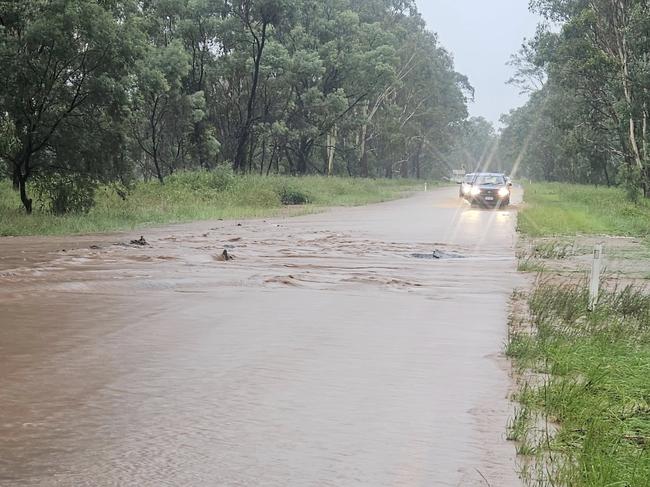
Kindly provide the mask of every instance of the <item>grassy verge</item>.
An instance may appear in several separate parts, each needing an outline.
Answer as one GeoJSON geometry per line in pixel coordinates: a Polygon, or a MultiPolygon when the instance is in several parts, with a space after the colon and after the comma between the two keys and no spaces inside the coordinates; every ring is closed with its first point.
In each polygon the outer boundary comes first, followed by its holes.
{"type": "MultiPolygon", "coordinates": [[[[221,172],[192,172],[173,175],[163,187],[156,182],[140,182],[130,191],[126,199],[122,199],[112,187],[100,187],[95,196],[96,205],[88,214],[72,214],[57,216],[42,210],[37,210],[30,217],[24,214],[17,195],[6,181],[0,181],[0,236],[17,235],[44,235],[89,233],[130,229],[160,224],[222,218],[226,219],[264,217],[282,214],[289,203],[300,203],[300,207],[292,214],[316,211],[319,207],[360,205],[395,199],[415,189],[420,183],[404,180],[370,180],[343,178],[305,177],[301,178],[279,177],[239,176],[221,172]]],[[[41,206],[36,202],[36,209],[41,206]]]]}
{"type": "Polygon", "coordinates": [[[536,183],[525,186],[526,207],[519,214],[519,231],[532,237],[567,235],[588,235],[601,234],[625,236],[646,236],[650,234],[650,202],[645,200],[637,204],[627,201],[623,189],[585,186],[556,183],[536,183]]]}
{"type": "Polygon", "coordinates": [[[517,398],[520,406],[510,428],[510,438],[519,441],[519,453],[532,457],[526,475],[531,485],[597,486],[646,486],[650,480],[650,297],[641,290],[630,287],[604,292],[596,312],[587,313],[588,293],[585,284],[560,285],[542,281],[528,298],[532,327],[512,330],[507,351],[524,375],[534,372],[536,379],[522,381],[517,398]],[[549,430],[543,427],[549,424],[554,425],[549,430]]]}
{"type": "Polygon", "coordinates": [[[642,279],[616,272],[605,277],[599,303],[595,311],[589,313],[587,282],[590,250],[597,239],[575,235],[636,236],[642,239],[608,239],[609,264],[625,269],[634,254],[633,268],[645,268],[650,262],[643,240],[650,228],[650,209],[645,201],[637,206],[626,202],[617,190],[554,184],[533,184],[526,189],[526,208],[520,216],[519,229],[525,236],[526,249],[520,252],[519,270],[538,274],[532,290],[515,294],[507,353],[513,359],[518,385],[516,413],[509,426],[509,438],[516,441],[522,460],[522,476],[529,486],[632,487],[650,485],[650,296],[642,279]],[[613,255],[614,249],[622,255],[613,255]]]}

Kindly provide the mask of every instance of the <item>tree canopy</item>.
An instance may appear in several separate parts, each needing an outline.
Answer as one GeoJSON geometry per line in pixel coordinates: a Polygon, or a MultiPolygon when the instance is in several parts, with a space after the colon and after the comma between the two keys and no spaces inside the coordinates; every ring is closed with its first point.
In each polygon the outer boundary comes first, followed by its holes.
{"type": "Polygon", "coordinates": [[[26,0],[0,2],[0,171],[11,178],[28,212],[33,208],[27,184],[38,179],[76,178],[92,184],[115,181],[125,183],[136,178],[156,178],[162,183],[174,171],[229,165],[237,172],[343,175],[366,177],[421,177],[446,173],[453,150],[467,129],[467,104],[473,93],[467,79],[455,71],[452,58],[426,26],[412,0],[26,0]]]}
{"type": "Polygon", "coordinates": [[[633,197],[642,192],[650,196],[650,160],[648,150],[648,104],[650,100],[650,66],[648,56],[650,45],[650,6],[647,0],[533,0],[530,5],[547,19],[546,26],[541,26],[534,38],[526,42],[513,61],[518,73],[511,82],[532,94],[528,104],[503,117],[504,127],[500,143],[501,157],[533,178],[605,184],[624,183],[633,197]]]}

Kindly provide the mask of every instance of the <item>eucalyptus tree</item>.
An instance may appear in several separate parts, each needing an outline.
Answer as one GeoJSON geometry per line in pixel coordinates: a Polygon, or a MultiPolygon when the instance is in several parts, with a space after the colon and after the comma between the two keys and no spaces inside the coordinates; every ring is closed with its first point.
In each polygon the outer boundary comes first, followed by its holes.
{"type": "Polygon", "coordinates": [[[348,174],[352,176],[422,176],[440,169],[466,115],[471,88],[464,77],[455,72],[451,56],[439,45],[436,35],[428,32],[413,0],[65,0],[9,2],[0,0],[0,168],[16,184],[27,212],[32,210],[27,183],[35,174],[47,178],[62,174],[91,182],[156,177],[162,184],[173,171],[229,164],[238,172],[348,174]]]}
{"type": "Polygon", "coordinates": [[[252,66],[250,72],[250,85],[245,97],[245,107],[243,119],[240,121],[236,136],[236,149],[233,162],[233,166],[236,171],[243,171],[246,167],[247,154],[253,122],[256,114],[256,106],[260,77],[260,70],[265,49],[273,26],[279,24],[287,13],[289,5],[286,0],[236,0],[232,2],[231,13],[240,23],[245,36],[244,47],[247,43],[252,60],[252,66]]]}
{"type": "Polygon", "coordinates": [[[54,171],[79,170],[92,174],[105,170],[101,165],[110,163],[111,154],[92,151],[93,161],[84,158],[84,148],[97,142],[107,131],[96,127],[100,119],[106,128],[112,126],[112,119],[122,119],[126,102],[124,81],[140,52],[142,37],[136,26],[134,5],[128,1],[98,2],[91,0],[26,0],[21,2],[5,1],[0,6],[0,63],[2,70],[0,81],[0,110],[14,125],[13,133],[17,142],[4,147],[0,157],[8,165],[26,211],[31,214],[33,203],[27,192],[27,183],[35,173],[46,174],[54,171]],[[58,156],[63,151],[67,152],[65,160],[58,156]]]}
{"type": "Polygon", "coordinates": [[[538,90],[539,96],[526,108],[535,111],[540,105],[548,108],[540,121],[518,114],[517,122],[530,118],[532,130],[543,140],[554,139],[563,149],[556,155],[564,160],[561,164],[552,164],[544,154],[536,153],[534,145],[526,139],[519,140],[520,148],[526,142],[526,152],[530,161],[546,161],[543,177],[565,177],[587,182],[612,182],[616,179],[644,190],[647,196],[650,191],[650,161],[648,151],[648,114],[650,70],[648,60],[650,21],[650,12],[647,0],[534,0],[531,5],[550,20],[561,25],[558,32],[541,31],[525,48],[517,59],[520,78],[541,71],[547,83],[538,90]]]}

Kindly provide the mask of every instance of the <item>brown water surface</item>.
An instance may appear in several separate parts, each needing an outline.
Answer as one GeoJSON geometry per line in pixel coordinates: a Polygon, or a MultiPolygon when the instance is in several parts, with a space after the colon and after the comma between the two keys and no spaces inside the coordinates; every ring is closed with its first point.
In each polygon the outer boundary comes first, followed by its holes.
{"type": "Polygon", "coordinates": [[[455,188],[420,194],[409,199],[360,208],[339,209],[307,217],[259,221],[199,223],[145,231],[148,247],[128,244],[140,234],[50,238],[0,238],[0,486],[446,486],[517,486],[514,447],[505,441],[505,427],[510,411],[508,366],[500,355],[506,337],[508,300],[516,281],[514,250],[516,212],[474,209],[458,201],[455,188]],[[236,259],[223,263],[217,258],[226,248],[236,259]],[[443,259],[413,258],[436,250],[443,259]]]}

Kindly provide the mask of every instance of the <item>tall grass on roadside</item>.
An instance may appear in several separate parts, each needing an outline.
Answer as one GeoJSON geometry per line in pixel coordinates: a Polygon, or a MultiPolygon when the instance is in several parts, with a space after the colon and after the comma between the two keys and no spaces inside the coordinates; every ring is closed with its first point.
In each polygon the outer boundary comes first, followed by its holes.
{"type": "Polygon", "coordinates": [[[627,286],[604,291],[595,312],[586,312],[589,297],[586,283],[558,284],[550,280],[538,283],[528,300],[532,321],[532,330],[512,332],[506,351],[519,369],[535,373],[539,380],[524,384],[518,397],[521,413],[512,421],[510,437],[521,442],[520,450],[537,457],[538,468],[529,470],[547,477],[528,479],[532,485],[567,485],[579,487],[618,486],[650,486],[650,296],[643,289],[627,286]],[[557,424],[552,435],[541,436],[529,433],[540,420],[557,424]]]}
{"type": "Polygon", "coordinates": [[[545,236],[606,234],[611,235],[644,237],[650,234],[650,201],[643,200],[636,204],[627,200],[625,191],[621,189],[557,183],[534,183],[525,186],[525,197],[526,204],[519,216],[519,229],[522,233],[535,237],[545,236]]]}
{"type": "Polygon", "coordinates": [[[537,273],[546,271],[546,260],[564,260],[574,256],[578,253],[575,241],[549,240],[538,239],[538,242],[530,242],[528,247],[522,246],[517,252],[518,265],[516,269],[520,272],[537,273]]]}
{"type": "Polygon", "coordinates": [[[6,181],[0,181],[0,235],[35,235],[87,233],[129,229],[160,224],[222,218],[226,219],[264,217],[282,214],[286,205],[302,205],[291,214],[314,212],[320,207],[362,205],[397,198],[414,189],[419,183],[407,180],[375,180],[346,178],[237,176],[228,171],[196,171],[176,174],[166,179],[165,186],[155,182],[138,182],[123,200],[112,186],[100,186],[95,195],[95,206],[87,213],[56,215],[41,209],[43,202],[35,201],[36,210],[32,216],[25,215],[17,195],[6,181]]]}

